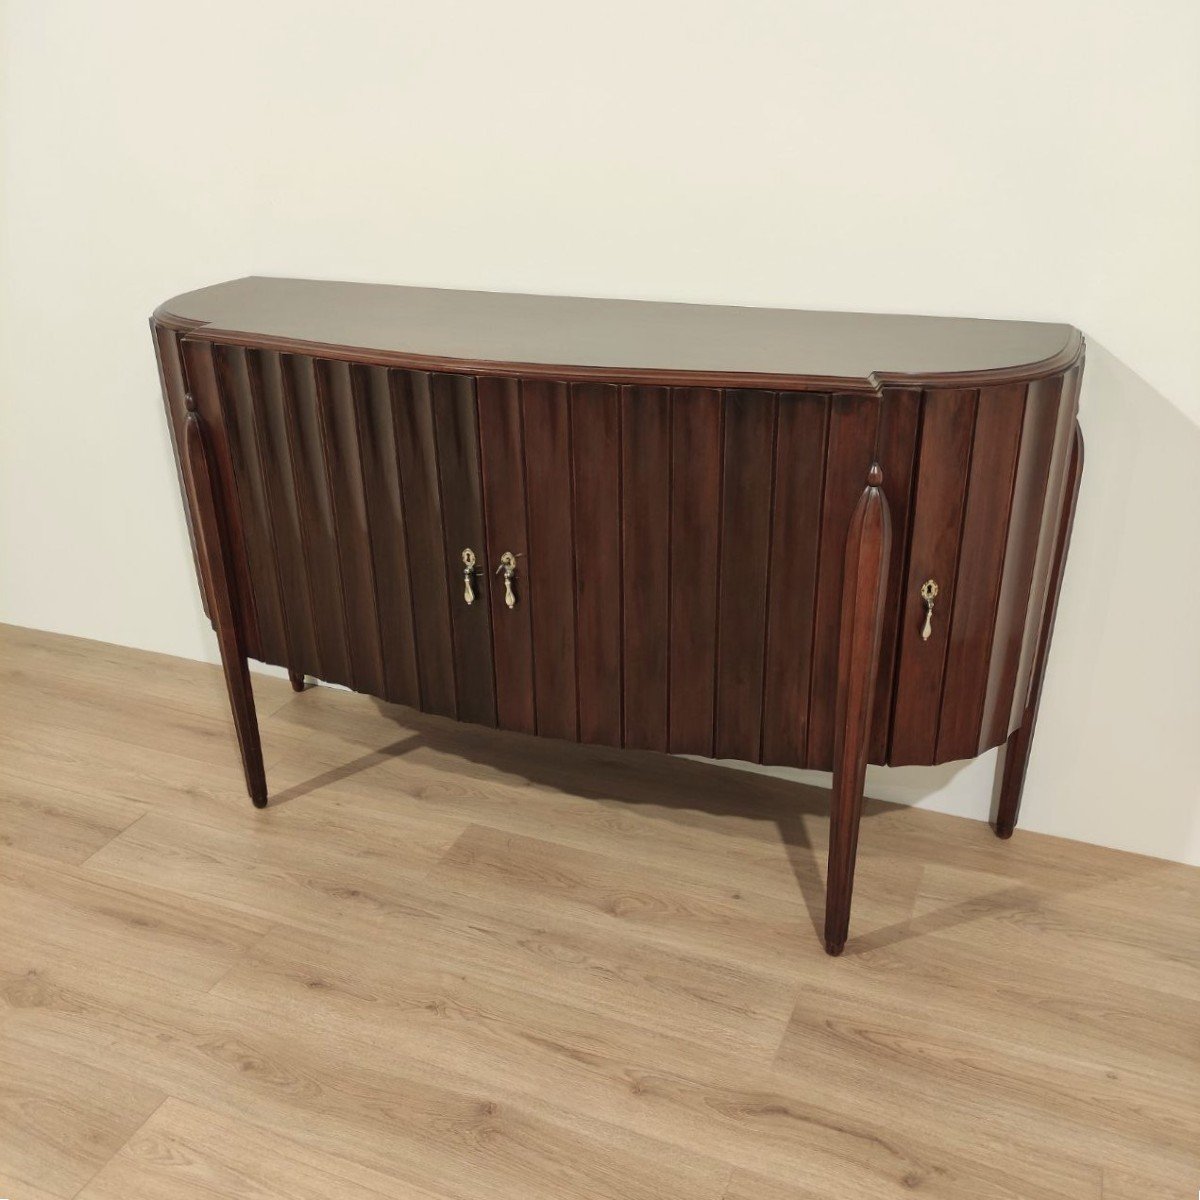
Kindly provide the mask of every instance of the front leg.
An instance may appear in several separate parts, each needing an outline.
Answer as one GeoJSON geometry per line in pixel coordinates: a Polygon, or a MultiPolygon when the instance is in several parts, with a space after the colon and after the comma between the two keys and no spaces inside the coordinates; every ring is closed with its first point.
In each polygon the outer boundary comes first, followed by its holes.
{"type": "Polygon", "coordinates": [[[835,745],[825,924],[825,949],[831,956],[841,954],[847,938],[874,695],[880,648],[891,537],[890,516],[878,463],[871,466],[866,487],[851,518],[846,549],[839,644],[837,697],[835,715],[835,745]]]}
{"type": "Polygon", "coordinates": [[[201,580],[206,589],[219,647],[247,789],[254,807],[265,807],[268,799],[259,732],[246,654],[243,648],[229,573],[229,553],[221,515],[216,498],[207,439],[191,394],[186,399],[185,458],[201,566],[201,580]]]}

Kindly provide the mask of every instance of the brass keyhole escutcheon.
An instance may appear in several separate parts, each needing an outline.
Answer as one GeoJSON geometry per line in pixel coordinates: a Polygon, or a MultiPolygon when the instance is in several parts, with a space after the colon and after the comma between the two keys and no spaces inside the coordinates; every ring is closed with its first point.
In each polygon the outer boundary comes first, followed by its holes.
{"type": "Polygon", "coordinates": [[[932,619],[934,608],[934,603],[939,591],[938,585],[933,579],[929,579],[921,586],[920,593],[926,608],[925,619],[921,635],[924,642],[930,638],[932,631],[932,619]]]}
{"type": "Polygon", "coordinates": [[[473,605],[475,598],[474,582],[476,559],[474,551],[470,547],[463,549],[461,556],[463,565],[464,601],[468,606],[473,605]]]}
{"type": "Polygon", "coordinates": [[[505,603],[507,608],[511,609],[515,608],[517,601],[514,585],[516,570],[516,556],[511,552],[507,551],[502,554],[497,573],[502,575],[505,592],[505,603]]]}

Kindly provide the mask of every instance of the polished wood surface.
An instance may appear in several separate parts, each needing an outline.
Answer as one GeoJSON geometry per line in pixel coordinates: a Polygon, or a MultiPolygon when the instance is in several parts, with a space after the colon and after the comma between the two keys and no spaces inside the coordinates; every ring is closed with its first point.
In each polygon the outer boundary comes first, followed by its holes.
{"type": "Polygon", "coordinates": [[[320,687],[295,695],[284,678],[253,679],[276,802],[261,812],[247,806],[219,668],[8,627],[0,636],[0,1194],[19,1200],[196,1200],[249,1195],[276,1200],[890,1200],[916,1194],[947,1200],[1163,1200],[1193,1196],[1200,1171],[1200,870],[1026,832],[1005,845],[982,823],[868,801],[862,824],[854,936],[835,964],[818,945],[830,801],[826,792],[705,763],[507,735],[320,687]]]}
{"type": "MultiPolygon", "coordinates": [[[[210,489],[184,489],[199,561],[216,553],[225,565],[224,611],[237,636],[222,639],[252,795],[263,798],[248,689],[235,686],[249,658],[464,722],[592,743],[820,769],[859,779],[859,741],[838,698],[866,678],[864,760],[888,765],[941,764],[1004,744],[1023,725],[1046,666],[1042,630],[1070,531],[1062,522],[1082,360],[1081,339],[1068,327],[703,308],[262,280],[223,285],[162,306],[153,323],[170,426],[182,462],[189,423],[202,423],[210,489]],[[878,468],[893,530],[879,576],[878,636],[853,636],[847,658],[847,550],[867,471],[878,468]],[[377,342],[381,322],[428,347],[424,357],[377,342]],[[726,358],[703,371],[684,345],[706,336],[726,358]],[[639,354],[660,334],[666,366],[649,369],[639,354]],[[560,358],[528,356],[524,336],[549,347],[557,335],[560,358]],[[577,369],[578,336],[606,349],[577,369]],[[936,612],[925,622],[924,582],[937,588],[936,612]],[[898,328],[918,361],[894,357],[898,328]],[[805,351],[816,374],[798,376],[794,354],[805,351]]],[[[830,910],[839,926],[850,899],[832,872],[830,910]]]]}
{"type": "Polygon", "coordinates": [[[819,379],[839,390],[867,390],[911,376],[1028,378],[1050,373],[1074,362],[1080,347],[1079,333],[1068,325],[896,315],[841,313],[446,290],[308,280],[253,277],[215,285],[165,301],[156,314],[160,322],[184,329],[205,326],[204,335],[254,346],[303,346],[316,354],[426,369],[606,380],[707,383],[713,386],[807,386],[819,379]]]}

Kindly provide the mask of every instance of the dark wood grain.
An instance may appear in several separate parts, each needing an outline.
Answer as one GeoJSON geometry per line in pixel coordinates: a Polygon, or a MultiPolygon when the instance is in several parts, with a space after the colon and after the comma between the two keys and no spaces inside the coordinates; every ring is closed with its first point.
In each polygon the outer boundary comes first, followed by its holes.
{"type": "Polygon", "coordinates": [[[891,555],[888,570],[884,626],[881,641],[869,759],[873,763],[886,763],[890,741],[892,709],[903,606],[901,600],[904,585],[911,529],[912,509],[911,498],[918,440],[921,392],[914,388],[892,388],[884,391],[878,428],[876,457],[884,477],[883,490],[888,501],[891,524],[891,555]]]}
{"type": "MultiPolygon", "coordinates": [[[[186,409],[185,399],[187,388],[184,378],[180,342],[182,334],[178,331],[159,324],[152,319],[150,325],[170,439],[177,475],[182,484],[184,476],[183,449],[186,409]]],[[[183,510],[198,583],[201,577],[201,569],[191,508],[184,497],[183,510]]],[[[199,586],[206,616],[212,620],[204,587],[199,586]]]]}
{"type": "Polygon", "coordinates": [[[715,667],[717,650],[717,614],[722,444],[722,393],[707,389],[678,389],[673,397],[670,591],[669,662],[670,686],[670,751],[711,756],[713,752],[715,667]]]}
{"type": "Polygon", "coordinates": [[[574,505],[573,500],[571,411],[567,386],[543,381],[522,382],[521,397],[524,438],[524,462],[529,528],[528,581],[530,601],[537,613],[532,629],[537,731],[540,735],[576,740],[579,736],[576,664],[575,610],[576,606],[574,505]]]}
{"type": "Polygon", "coordinates": [[[352,673],[335,524],[325,462],[314,360],[290,354],[282,358],[286,425],[305,559],[309,576],[313,619],[319,654],[322,679],[352,687],[352,673]]]}
{"type": "Polygon", "coordinates": [[[404,515],[422,708],[446,716],[457,716],[453,642],[450,621],[452,564],[447,562],[442,526],[441,491],[429,375],[417,372],[391,372],[392,414],[404,515]]]}
{"type": "Polygon", "coordinates": [[[1070,465],[1074,450],[1075,427],[1081,366],[1076,366],[1062,377],[1057,408],[1057,419],[1052,460],[1038,534],[1038,547],[1028,603],[1026,607],[1022,647],[1007,726],[1014,730],[1022,720],[1029,702],[1029,696],[1043,625],[1043,616],[1050,602],[1060,513],[1063,507],[1063,498],[1069,487],[1070,465]]]}
{"type": "Polygon", "coordinates": [[[279,355],[268,351],[249,351],[247,361],[256,438],[280,588],[288,656],[285,664],[302,678],[306,674],[323,676],[314,623],[311,573],[306,558],[287,428],[284,385],[279,355]]]}
{"type": "Polygon", "coordinates": [[[882,634],[891,533],[888,503],[880,485],[884,480],[877,465],[870,468],[865,489],[852,515],[845,550],[842,611],[838,640],[838,671],[833,788],[828,862],[824,940],[827,954],[840,955],[847,939],[876,677],[882,634]]]}
{"type": "Polygon", "coordinates": [[[767,607],[768,567],[771,534],[777,401],[770,392],[732,391],[725,394],[719,580],[715,755],[756,761],[761,754],[762,708],[767,607]]]}
{"type": "Polygon", "coordinates": [[[985,689],[979,685],[988,672],[1008,528],[1008,521],[1023,423],[1025,384],[1014,384],[980,391],[955,589],[956,597],[950,625],[936,755],[942,761],[973,757],[979,744],[985,689]]]}
{"type": "Polygon", "coordinates": [[[330,500],[332,507],[349,649],[355,688],[379,696],[386,691],[386,673],[384,664],[378,600],[360,447],[361,410],[365,401],[355,386],[350,367],[344,363],[317,363],[317,382],[322,439],[330,500]]]}
{"type": "Polygon", "coordinates": [[[670,626],[671,394],[666,388],[622,388],[621,431],[623,627],[622,632],[624,745],[666,752],[669,744],[668,711],[670,626]]]}
{"type": "Polygon", "coordinates": [[[969,373],[969,386],[1042,376],[1066,368],[1080,354],[1079,332],[1065,325],[882,314],[841,313],[413,288],[292,279],[249,278],[216,285],[166,301],[156,314],[161,323],[207,324],[206,336],[257,346],[298,348],[315,355],[422,370],[598,382],[875,393],[882,385],[912,385],[914,378],[937,376],[944,386],[969,373]]]}
{"type": "Polygon", "coordinates": [[[808,733],[805,766],[826,770],[833,768],[836,720],[835,706],[838,672],[838,641],[842,609],[844,553],[852,516],[863,493],[863,482],[874,459],[879,419],[879,400],[850,394],[832,397],[818,559],[816,614],[814,623],[808,733]]]}
{"type": "Polygon", "coordinates": [[[221,509],[221,526],[229,554],[229,581],[240,626],[241,642],[246,654],[252,657],[262,657],[263,651],[258,633],[257,610],[250,575],[242,509],[235,476],[229,434],[223,412],[212,343],[199,339],[185,337],[181,343],[184,378],[195,411],[204,423],[207,459],[212,473],[215,500],[221,509]]]}
{"type": "Polygon", "coordinates": [[[1062,502],[1054,551],[1049,592],[1037,648],[1029,700],[1018,728],[1010,736],[1004,752],[1001,782],[993,824],[996,835],[1004,840],[1012,836],[1019,814],[1033,736],[1035,731],[1050,644],[1053,636],[1067,553],[1073,527],[1084,463],[1084,445],[1081,428],[1075,423],[1065,494],[1062,502]]]}
{"type": "Polygon", "coordinates": [[[922,404],[921,439],[907,577],[901,600],[901,624],[895,705],[889,761],[894,765],[934,762],[947,650],[956,596],[956,579],[976,411],[975,392],[939,388],[925,393],[922,404]],[[926,609],[919,589],[931,578],[938,586],[929,640],[922,638],[926,609]]]}
{"type": "Polygon", "coordinates": [[[762,721],[763,729],[762,758],[766,763],[800,763],[806,759],[819,544],[830,400],[825,395],[785,394],[780,397],[776,449],[767,636],[762,721]]]}
{"type": "Polygon", "coordinates": [[[311,675],[457,719],[587,742],[834,770],[825,948],[837,954],[846,940],[866,762],[937,764],[1008,742],[995,826],[1006,837],[1015,822],[1036,719],[1082,457],[1075,430],[1082,340],[1069,326],[804,313],[255,280],[209,288],[162,307],[152,327],[204,604],[216,631],[249,788],[257,804],[266,798],[246,661],[251,656],[285,667],[295,690],[311,675]],[[516,604],[509,608],[497,567],[503,551],[516,555],[516,604]],[[924,579],[939,583],[930,639],[922,639],[924,579]],[[472,603],[463,597],[463,549],[476,555],[472,603]]]}
{"type": "MultiPolygon", "coordinates": [[[[189,497],[193,505],[203,577],[212,611],[247,790],[255,807],[265,807],[268,798],[259,732],[245,648],[242,639],[242,623],[231,579],[230,562],[235,551],[228,538],[223,506],[216,491],[217,485],[211,450],[193,390],[188,400],[184,436],[184,456],[189,497]]],[[[198,379],[197,391],[216,381],[189,371],[189,380],[198,379]]]]}
{"type": "Polygon", "coordinates": [[[273,526],[258,441],[254,404],[247,361],[247,352],[239,347],[213,347],[213,365],[221,416],[221,427],[225,430],[242,522],[250,586],[255,602],[260,653],[271,661],[291,661],[285,621],[281,583],[272,535],[273,526]]]}
{"type": "Polygon", "coordinates": [[[407,539],[395,439],[390,382],[385,368],[355,366],[354,395],[358,414],[357,427],[374,580],[378,599],[378,621],[384,673],[384,697],[390,701],[420,707],[421,697],[407,539]]]}
{"type": "Polygon", "coordinates": [[[536,605],[546,585],[534,591],[531,586],[520,385],[516,380],[482,377],[476,382],[486,540],[490,554],[481,583],[488,594],[491,616],[495,669],[497,723],[501,728],[530,733],[536,733],[535,662],[532,629],[536,605]],[[516,605],[511,609],[506,606],[503,579],[497,572],[501,556],[508,551],[518,557],[514,590],[516,605]]]}
{"type": "Polygon", "coordinates": [[[571,388],[575,579],[577,596],[576,643],[580,740],[620,746],[623,726],[621,651],[622,601],[620,442],[620,399],[617,387],[579,383],[571,388]]]}
{"type": "Polygon", "coordinates": [[[459,719],[492,726],[497,720],[487,574],[493,556],[485,536],[474,378],[435,373],[430,380],[440,481],[444,544],[443,568],[450,587],[450,607],[454,649],[454,666],[459,719]],[[477,555],[476,601],[468,606],[463,597],[461,553],[467,547],[477,555]]]}
{"type": "Polygon", "coordinates": [[[979,751],[1005,743],[1010,733],[1010,716],[1026,629],[1027,616],[1050,477],[1055,464],[1055,437],[1059,422],[1062,381],[1060,376],[1031,384],[1027,389],[1020,447],[1009,517],[1001,582],[993,633],[988,677],[982,683],[984,694],[979,751]]]}

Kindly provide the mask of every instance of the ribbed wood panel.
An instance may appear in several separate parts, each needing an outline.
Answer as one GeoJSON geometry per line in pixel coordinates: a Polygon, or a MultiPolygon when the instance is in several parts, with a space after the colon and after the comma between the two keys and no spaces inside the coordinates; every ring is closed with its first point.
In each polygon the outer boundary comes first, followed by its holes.
{"type": "Polygon", "coordinates": [[[414,629],[407,538],[393,416],[391,386],[387,371],[379,367],[354,367],[354,394],[360,417],[358,427],[362,475],[376,595],[385,697],[391,701],[420,707],[421,699],[418,665],[418,645],[414,629]]]}
{"type": "Polygon", "coordinates": [[[813,634],[830,400],[826,395],[785,394],[780,397],[775,442],[773,520],[770,553],[767,637],[764,670],[762,758],[769,762],[806,762],[813,647],[813,634]]]}
{"type": "Polygon", "coordinates": [[[572,419],[567,386],[540,380],[521,382],[527,512],[529,525],[528,598],[536,618],[532,625],[534,681],[537,734],[575,740],[579,735],[576,652],[576,577],[572,459],[572,419]]]}
{"type": "Polygon", "coordinates": [[[996,618],[992,636],[991,662],[985,688],[979,751],[1004,743],[1011,731],[1010,719],[1026,629],[1026,621],[1038,553],[1038,543],[1054,461],[1056,434],[1060,421],[1061,376],[1030,383],[1027,388],[1019,453],[1009,518],[996,618]]]}
{"type": "Polygon", "coordinates": [[[944,761],[974,756],[979,740],[985,694],[978,681],[987,677],[1001,580],[1010,506],[1020,446],[1026,386],[1022,384],[980,390],[955,590],[956,597],[950,622],[937,740],[937,757],[944,761]]]}
{"type": "Polygon", "coordinates": [[[768,568],[771,531],[777,401],[770,392],[731,390],[725,393],[721,495],[716,697],[716,756],[758,761],[761,756],[762,705],[766,636],[768,568]]]}
{"type": "Polygon", "coordinates": [[[982,388],[888,389],[883,396],[581,383],[426,372],[230,346],[158,329],[156,339],[173,438],[190,388],[209,437],[232,545],[230,574],[251,655],[433,713],[545,736],[827,769],[832,765],[846,534],[872,461],[881,463],[893,530],[870,760],[927,763],[965,757],[1004,741],[1023,711],[1048,587],[1076,400],[1077,376],[982,388]],[[929,577],[940,584],[931,639],[921,640],[920,584],[929,577]],[[508,609],[497,567],[504,550],[517,555],[516,607],[508,609]],[[464,600],[462,551],[476,552],[475,604],[464,600]]]}
{"type": "Polygon", "coordinates": [[[363,469],[360,451],[361,396],[352,383],[351,368],[343,362],[319,362],[316,370],[321,436],[329,497],[335,531],[350,664],[355,688],[380,696],[386,689],[379,616],[363,469]]]}
{"type": "Polygon", "coordinates": [[[309,573],[322,678],[354,687],[354,678],[341,573],[337,526],[330,492],[326,445],[317,380],[317,364],[308,357],[289,355],[282,360],[290,444],[305,556],[309,573]]]}
{"type": "Polygon", "coordinates": [[[391,372],[391,399],[407,541],[410,584],[422,708],[447,716],[458,716],[453,645],[450,624],[451,597],[461,602],[461,566],[457,557],[447,560],[442,524],[441,488],[429,374],[425,372],[391,372]]]}
{"type": "Polygon", "coordinates": [[[623,738],[621,636],[623,612],[623,587],[621,548],[620,395],[616,385],[578,384],[570,388],[574,519],[573,544],[576,586],[576,660],[580,740],[618,746],[623,738]]]}
{"type": "Polygon", "coordinates": [[[669,747],[672,752],[711,756],[714,745],[714,710],[720,534],[721,469],[723,438],[722,393],[711,389],[676,389],[673,396],[671,463],[671,509],[669,675],[671,681],[669,747]]]}
{"type": "Polygon", "coordinates": [[[669,652],[671,615],[670,544],[672,403],[669,389],[624,387],[621,391],[622,565],[622,629],[624,745],[666,751],[669,743],[669,652]]]}
{"type": "MultiPolygon", "coordinates": [[[[851,516],[864,490],[867,474],[875,455],[879,423],[880,399],[861,395],[837,395],[832,398],[826,454],[827,458],[817,565],[816,609],[812,633],[812,675],[809,698],[809,721],[805,765],[829,771],[833,763],[838,662],[838,637],[841,623],[844,556],[851,516]]],[[[893,509],[901,504],[901,498],[892,494],[885,479],[885,492],[893,509]]]]}
{"type": "Polygon", "coordinates": [[[480,378],[477,383],[478,422],[486,541],[490,554],[479,582],[488,595],[492,626],[496,697],[496,721],[503,728],[529,733],[536,733],[535,658],[532,631],[533,614],[539,589],[530,588],[525,468],[520,382],[512,379],[480,378]],[[496,570],[505,551],[516,555],[515,608],[506,607],[503,580],[496,570]]]}
{"type": "MultiPolygon", "coordinates": [[[[221,400],[212,346],[186,338],[181,342],[183,371],[187,386],[185,390],[193,394],[197,412],[207,431],[207,442],[215,470],[215,499],[231,550],[227,564],[233,591],[234,607],[242,627],[242,638],[246,653],[254,657],[265,657],[258,628],[257,608],[249,570],[242,503],[235,479],[227,419],[221,400]]],[[[179,412],[180,430],[184,414],[179,412]]]]}
{"type": "Polygon", "coordinates": [[[288,660],[290,656],[277,556],[274,549],[273,531],[274,527],[261,460],[262,452],[247,360],[247,352],[237,347],[216,347],[213,358],[217,388],[238,494],[246,546],[246,562],[258,617],[260,645],[263,656],[274,661],[288,660]]]}
{"type": "Polygon", "coordinates": [[[283,665],[295,664],[298,670],[324,677],[315,628],[313,582],[308,566],[288,430],[288,419],[281,356],[272,352],[252,352],[246,356],[254,408],[254,420],[264,487],[270,515],[272,545],[280,588],[288,655],[283,665]]]}
{"type": "Polygon", "coordinates": [[[890,736],[897,661],[901,630],[902,602],[913,511],[910,499],[915,468],[921,403],[921,389],[887,389],[883,394],[876,456],[883,474],[883,490],[889,501],[891,521],[891,548],[884,608],[885,618],[881,639],[869,756],[870,762],[883,763],[887,758],[890,736]]]}
{"type": "Polygon", "coordinates": [[[974,390],[938,389],[927,392],[923,401],[920,453],[905,590],[902,597],[902,619],[890,761],[896,764],[932,762],[935,758],[942,691],[954,606],[963,520],[978,398],[974,390]],[[926,608],[919,592],[926,580],[933,580],[938,588],[928,640],[922,637],[926,608]]]}
{"type": "Polygon", "coordinates": [[[475,603],[466,604],[461,586],[451,588],[451,618],[455,684],[458,718],[480,724],[495,725],[496,715],[494,669],[488,594],[492,555],[485,536],[475,391],[475,381],[471,376],[437,374],[430,376],[442,511],[444,562],[449,581],[462,581],[462,551],[469,548],[476,554],[475,603]]]}

